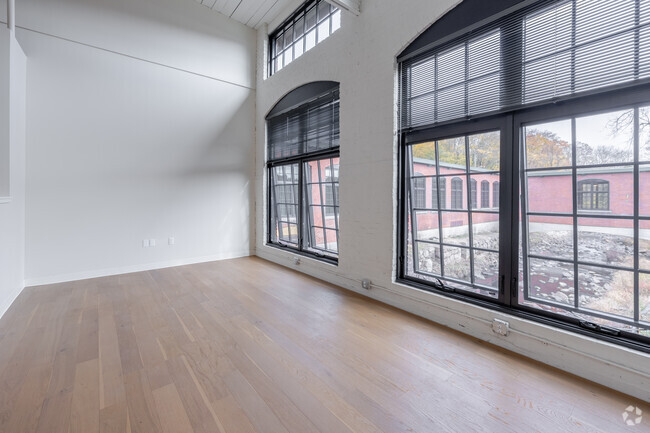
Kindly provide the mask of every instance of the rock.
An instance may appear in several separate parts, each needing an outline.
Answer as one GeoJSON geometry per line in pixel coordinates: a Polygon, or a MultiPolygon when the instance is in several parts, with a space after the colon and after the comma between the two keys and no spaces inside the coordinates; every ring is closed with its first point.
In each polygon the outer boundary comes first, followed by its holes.
{"type": "Polygon", "coordinates": [[[559,302],[564,303],[569,303],[569,297],[565,294],[561,292],[555,292],[553,295],[554,299],[559,302]]]}

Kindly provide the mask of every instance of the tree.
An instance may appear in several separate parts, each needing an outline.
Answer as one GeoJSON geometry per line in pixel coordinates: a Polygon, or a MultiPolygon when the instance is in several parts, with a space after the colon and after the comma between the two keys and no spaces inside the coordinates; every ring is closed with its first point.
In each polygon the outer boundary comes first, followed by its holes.
{"type": "Polygon", "coordinates": [[[529,168],[552,167],[570,166],[572,164],[571,157],[571,144],[568,142],[559,138],[556,133],[545,130],[533,129],[526,129],[526,151],[527,165],[529,168]]]}
{"type": "MultiPolygon", "coordinates": [[[[639,114],[639,137],[640,155],[646,159],[650,158],[650,107],[643,107],[638,110],[639,114]]],[[[612,135],[617,135],[633,128],[634,120],[634,110],[626,110],[615,119],[611,120],[607,125],[610,130],[612,135]]],[[[632,136],[631,141],[635,140],[632,136]]]]}

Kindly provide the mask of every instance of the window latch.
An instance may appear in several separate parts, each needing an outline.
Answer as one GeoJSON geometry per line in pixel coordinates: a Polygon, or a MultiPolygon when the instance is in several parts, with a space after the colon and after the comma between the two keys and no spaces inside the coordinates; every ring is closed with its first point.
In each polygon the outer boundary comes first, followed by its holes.
{"type": "Polygon", "coordinates": [[[580,321],[579,324],[581,327],[605,334],[616,336],[620,336],[620,331],[616,329],[599,325],[595,323],[586,321],[580,321]]]}
{"type": "Polygon", "coordinates": [[[438,278],[436,278],[436,282],[434,283],[433,284],[436,289],[448,292],[455,292],[455,289],[452,287],[446,285],[438,278]]]}

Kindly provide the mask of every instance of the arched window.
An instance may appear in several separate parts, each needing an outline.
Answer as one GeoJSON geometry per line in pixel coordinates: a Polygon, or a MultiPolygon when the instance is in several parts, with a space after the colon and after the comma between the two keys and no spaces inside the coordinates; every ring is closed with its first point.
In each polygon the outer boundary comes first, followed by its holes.
{"type": "Polygon", "coordinates": [[[493,196],[492,207],[495,208],[499,208],[500,196],[500,182],[497,181],[493,183],[493,196]]]}
{"type": "Polygon", "coordinates": [[[489,202],[490,188],[489,182],[487,180],[483,180],[481,183],[481,208],[489,208],[490,206],[489,202]]]}
{"type": "Polygon", "coordinates": [[[462,180],[458,177],[454,177],[451,181],[451,209],[463,209],[463,184],[462,180]]]}
{"type": "Polygon", "coordinates": [[[471,194],[471,208],[473,209],[477,208],[477,182],[474,178],[470,180],[471,194]]]}
{"type": "Polygon", "coordinates": [[[426,208],[426,178],[422,177],[416,177],[423,175],[420,173],[415,173],[415,177],[413,179],[413,189],[414,199],[413,206],[416,208],[426,208]]]}
{"type": "Polygon", "coordinates": [[[585,179],[577,182],[577,201],[579,210],[609,210],[609,182],[605,180],[595,179],[585,179]]]}

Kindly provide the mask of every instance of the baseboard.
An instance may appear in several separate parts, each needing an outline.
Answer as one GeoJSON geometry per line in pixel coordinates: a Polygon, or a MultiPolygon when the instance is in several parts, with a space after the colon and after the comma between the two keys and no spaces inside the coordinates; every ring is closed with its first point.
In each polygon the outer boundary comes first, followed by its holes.
{"type": "Polygon", "coordinates": [[[650,401],[650,355],[637,351],[517,317],[392,282],[385,284],[373,284],[371,290],[361,289],[361,280],[342,275],[338,268],[325,265],[315,260],[301,260],[301,265],[295,265],[291,254],[266,247],[258,247],[256,256],[304,273],[395,307],[511,351],[643,400],[650,401]],[[490,331],[493,317],[509,321],[511,331],[508,337],[499,336],[490,331]]]}
{"type": "Polygon", "coordinates": [[[43,277],[36,278],[32,278],[25,280],[25,287],[68,282],[114,275],[145,271],[157,269],[216,261],[251,256],[250,250],[243,250],[241,251],[198,257],[142,264],[113,268],[109,268],[43,277]]]}
{"type": "Polygon", "coordinates": [[[23,287],[19,287],[9,294],[9,296],[4,300],[2,304],[0,304],[0,319],[1,319],[9,308],[20,294],[24,288],[24,284],[23,287]]]}

